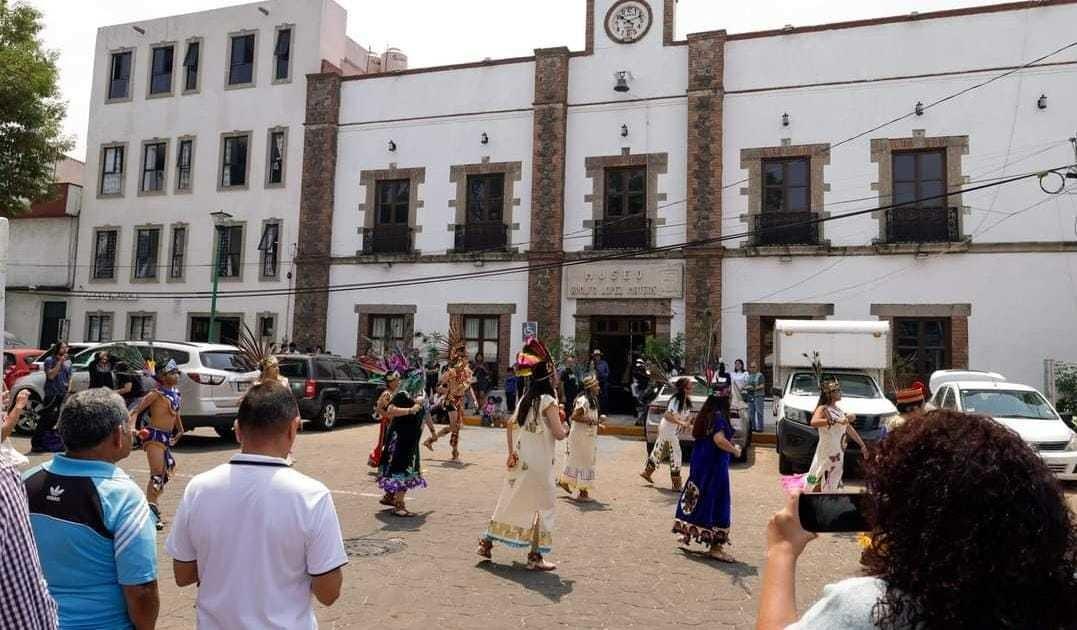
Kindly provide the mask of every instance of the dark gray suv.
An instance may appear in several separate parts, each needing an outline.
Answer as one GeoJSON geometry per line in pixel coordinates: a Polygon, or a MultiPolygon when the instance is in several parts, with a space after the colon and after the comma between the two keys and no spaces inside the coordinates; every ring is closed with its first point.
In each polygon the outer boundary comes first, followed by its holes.
{"type": "Polygon", "coordinates": [[[281,374],[286,377],[298,403],[301,418],[310,421],[319,429],[332,430],[341,419],[367,419],[373,416],[375,402],[384,386],[371,380],[369,375],[356,361],[330,355],[296,354],[278,354],[281,374]]]}

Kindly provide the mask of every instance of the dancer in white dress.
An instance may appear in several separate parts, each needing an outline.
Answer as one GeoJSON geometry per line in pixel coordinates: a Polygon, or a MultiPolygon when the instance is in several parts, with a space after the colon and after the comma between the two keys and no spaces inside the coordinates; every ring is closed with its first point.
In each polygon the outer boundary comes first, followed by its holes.
{"type": "Polygon", "coordinates": [[[827,380],[822,383],[820,399],[811,419],[811,425],[817,429],[819,438],[811,466],[805,478],[805,492],[829,492],[841,489],[844,463],[844,454],[848,436],[859,444],[862,453],[867,453],[867,446],[852,424],[856,416],[843,412],[837,404],[841,399],[840,383],[836,380],[827,380]]]}
{"type": "Polygon", "coordinates": [[[555,502],[554,445],[567,436],[552,383],[553,365],[544,346],[534,338],[527,341],[518,361],[517,375],[521,368],[530,373],[530,382],[507,428],[508,447],[507,476],[496,507],[486,530],[479,543],[479,555],[489,560],[494,542],[518,549],[529,549],[527,566],[529,570],[548,571],[557,568],[542,557],[551,551],[555,502]]]}
{"type": "Polygon", "coordinates": [[[600,391],[600,383],[594,374],[587,376],[583,381],[584,392],[580,393],[574,401],[568,401],[572,406],[570,435],[567,440],[567,453],[563,469],[557,485],[570,494],[578,491],[578,500],[584,502],[592,501],[588,491],[593,488],[596,475],[597,440],[599,427],[606,418],[599,413],[598,402],[600,391]]]}

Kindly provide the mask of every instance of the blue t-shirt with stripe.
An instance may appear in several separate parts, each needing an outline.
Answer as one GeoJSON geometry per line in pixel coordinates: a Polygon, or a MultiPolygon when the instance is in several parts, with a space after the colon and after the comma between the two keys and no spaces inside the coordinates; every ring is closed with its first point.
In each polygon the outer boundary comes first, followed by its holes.
{"type": "Polygon", "coordinates": [[[49,591],[58,604],[60,625],[64,629],[131,628],[122,587],[144,584],[157,579],[155,522],[142,491],[124,471],[106,461],[74,459],[57,453],[52,460],[26,472],[24,478],[30,509],[30,518],[49,591]]]}

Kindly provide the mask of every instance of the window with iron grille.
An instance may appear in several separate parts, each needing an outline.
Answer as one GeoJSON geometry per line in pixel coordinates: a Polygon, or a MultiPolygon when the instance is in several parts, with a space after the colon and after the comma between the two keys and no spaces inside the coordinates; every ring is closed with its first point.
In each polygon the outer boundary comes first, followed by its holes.
{"type": "Polygon", "coordinates": [[[112,315],[105,313],[87,314],[87,321],[85,341],[89,343],[98,343],[107,342],[112,340],[112,315]]]}
{"type": "Polygon", "coordinates": [[[127,336],[129,340],[140,340],[149,341],[154,339],[155,335],[155,316],[151,314],[134,314],[129,316],[128,321],[128,334],[127,336]]]}
{"type": "Polygon", "coordinates": [[[111,55],[110,64],[109,81],[107,93],[110,100],[115,99],[125,99],[130,97],[130,78],[133,55],[132,51],[116,52],[111,55]]]}
{"type": "Polygon", "coordinates": [[[141,228],[136,230],[136,244],[134,278],[139,279],[146,279],[157,278],[157,261],[160,230],[156,228],[141,228]]]}
{"type": "Polygon", "coordinates": [[[200,41],[192,41],[187,44],[186,52],[183,60],[184,76],[184,91],[193,91],[198,89],[200,54],[200,41]]]}
{"type": "Polygon", "coordinates": [[[172,233],[172,243],[170,257],[169,277],[173,279],[180,279],[184,277],[185,269],[185,257],[187,230],[186,226],[178,226],[173,228],[172,233]]]}
{"type": "Polygon", "coordinates": [[[230,43],[228,85],[240,85],[253,83],[255,47],[255,35],[251,34],[232,36],[230,43]]]}
{"type": "Polygon", "coordinates": [[[274,72],[274,80],[288,80],[290,69],[291,41],[292,29],[281,29],[277,31],[277,38],[274,50],[275,65],[274,72]]]}
{"type": "Polygon", "coordinates": [[[369,320],[369,336],[372,353],[376,356],[386,356],[398,347],[403,346],[404,338],[405,319],[403,315],[370,315],[369,320]]]}
{"type": "Polygon", "coordinates": [[[499,173],[467,175],[467,222],[472,223],[489,223],[502,221],[504,196],[504,173],[499,173]]]}
{"type": "Polygon", "coordinates": [[[164,188],[166,157],[166,142],[144,144],[144,154],[141,187],[141,192],[162,192],[164,188]]]}
{"type": "Polygon", "coordinates": [[[645,166],[606,168],[605,209],[606,218],[617,218],[631,216],[643,215],[646,210],[646,186],[647,170],[645,166]]]}
{"type": "Polygon", "coordinates": [[[113,279],[115,275],[116,248],[118,232],[114,230],[103,230],[97,232],[95,238],[93,279],[113,279]]]}
{"type": "Polygon", "coordinates": [[[387,225],[392,224],[401,225],[407,225],[408,221],[410,196],[410,179],[398,179],[396,180],[379,180],[376,185],[376,216],[378,224],[387,225]]]}
{"type": "Polygon", "coordinates": [[[763,161],[763,212],[807,212],[811,211],[810,198],[810,157],[793,157],[792,158],[770,159],[763,161]]]}
{"type": "Polygon", "coordinates": [[[896,152],[892,154],[893,196],[893,204],[905,208],[942,208],[947,206],[947,200],[941,196],[946,193],[946,159],[944,150],[929,150],[924,151],[896,152]]]}
{"type": "Polygon", "coordinates": [[[258,317],[258,330],[260,338],[267,339],[271,339],[275,338],[275,331],[276,317],[271,315],[266,315],[258,317]]]}
{"type": "Polygon", "coordinates": [[[282,130],[278,131],[272,131],[269,135],[269,153],[267,163],[267,184],[282,184],[284,179],[285,140],[287,134],[282,130]]]}
{"type": "Polygon", "coordinates": [[[222,188],[246,186],[248,151],[248,135],[240,136],[226,136],[223,140],[221,175],[220,184],[222,188]]]}
{"type": "Polygon", "coordinates": [[[193,140],[189,139],[182,139],[178,142],[177,157],[177,176],[176,187],[177,191],[190,191],[192,184],[191,180],[192,174],[193,150],[193,140]]]}
{"type": "Polygon", "coordinates": [[[264,278],[273,278],[277,277],[279,269],[280,223],[266,223],[263,227],[263,231],[260,239],[258,248],[261,256],[261,276],[264,278]]]}
{"type": "Polygon", "coordinates": [[[946,318],[896,318],[894,322],[894,353],[904,361],[920,379],[926,382],[934,371],[951,368],[950,343],[950,320],[946,318]]]}
{"type": "Polygon", "coordinates": [[[243,237],[243,227],[239,225],[218,227],[219,262],[218,267],[219,278],[237,278],[241,276],[241,264],[243,237]]]}
{"type": "Polygon", "coordinates": [[[150,95],[172,93],[172,84],[174,53],[174,46],[168,46],[156,47],[152,49],[151,60],[151,71],[149,91],[150,95]]]}
{"type": "Polygon", "coordinates": [[[122,194],[122,188],[125,148],[122,146],[104,147],[102,158],[101,183],[100,190],[102,195],[117,195],[122,194]]]}
{"type": "Polygon", "coordinates": [[[483,362],[495,370],[498,362],[500,317],[496,316],[463,316],[464,335],[467,356],[473,361],[480,352],[483,356],[483,362]]]}

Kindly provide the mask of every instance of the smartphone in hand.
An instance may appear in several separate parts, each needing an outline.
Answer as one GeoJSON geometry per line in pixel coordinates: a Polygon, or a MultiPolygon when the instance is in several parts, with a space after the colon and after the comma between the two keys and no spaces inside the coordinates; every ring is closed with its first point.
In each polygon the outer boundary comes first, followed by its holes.
{"type": "Polygon", "coordinates": [[[820,533],[861,532],[870,530],[866,515],[869,504],[869,496],[864,493],[806,493],[799,495],[798,510],[802,527],[807,531],[820,533]]]}

